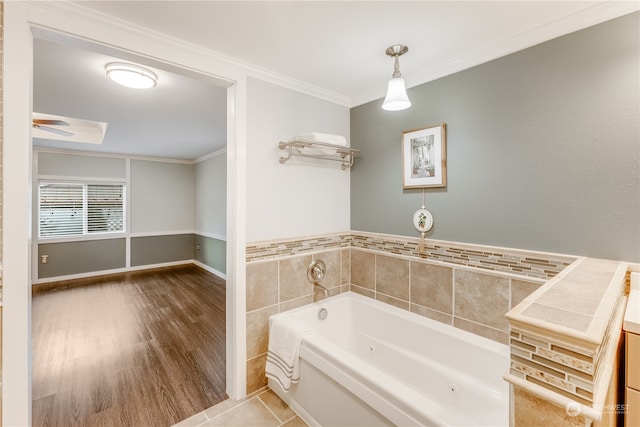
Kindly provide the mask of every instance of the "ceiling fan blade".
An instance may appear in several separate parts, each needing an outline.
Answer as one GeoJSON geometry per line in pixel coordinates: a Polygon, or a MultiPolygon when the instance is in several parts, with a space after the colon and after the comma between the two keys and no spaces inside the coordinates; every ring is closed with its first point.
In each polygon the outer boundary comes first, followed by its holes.
{"type": "Polygon", "coordinates": [[[74,133],[42,125],[38,124],[34,122],[33,127],[36,128],[46,131],[58,134],[64,136],[72,136],[75,134],[74,133]]]}
{"type": "Polygon", "coordinates": [[[65,126],[71,126],[67,122],[60,120],[40,119],[33,119],[33,124],[44,125],[65,126]]]}

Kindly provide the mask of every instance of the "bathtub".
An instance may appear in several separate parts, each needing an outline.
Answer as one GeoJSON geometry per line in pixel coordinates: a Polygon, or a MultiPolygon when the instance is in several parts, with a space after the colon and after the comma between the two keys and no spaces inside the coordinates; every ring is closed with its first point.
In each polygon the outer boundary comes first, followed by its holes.
{"type": "Polygon", "coordinates": [[[484,426],[507,427],[509,423],[509,385],[501,377],[509,369],[509,351],[507,346],[352,292],[348,292],[318,302],[272,316],[285,317],[292,322],[303,322],[318,332],[303,335],[300,350],[300,380],[285,392],[276,381],[269,379],[269,387],[277,394],[311,426],[407,426],[414,425],[437,426],[484,426]]]}

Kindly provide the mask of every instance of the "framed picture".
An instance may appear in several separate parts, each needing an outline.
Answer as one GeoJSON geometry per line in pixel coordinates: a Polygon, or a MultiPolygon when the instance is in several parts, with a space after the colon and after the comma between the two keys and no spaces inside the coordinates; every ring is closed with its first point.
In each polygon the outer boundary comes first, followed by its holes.
{"type": "Polygon", "coordinates": [[[403,188],[413,188],[446,187],[446,123],[421,129],[402,132],[403,188]]]}

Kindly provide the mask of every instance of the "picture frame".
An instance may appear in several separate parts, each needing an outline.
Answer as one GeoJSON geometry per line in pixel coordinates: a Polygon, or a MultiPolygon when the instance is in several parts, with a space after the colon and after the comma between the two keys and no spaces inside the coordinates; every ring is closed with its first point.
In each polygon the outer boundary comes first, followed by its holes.
{"type": "Polygon", "coordinates": [[[441,188],[446,187],[447,176],[446,165],[446,123],[413,130],[402,132],[402,161],[403,189],[418,188],[441,188]]]}

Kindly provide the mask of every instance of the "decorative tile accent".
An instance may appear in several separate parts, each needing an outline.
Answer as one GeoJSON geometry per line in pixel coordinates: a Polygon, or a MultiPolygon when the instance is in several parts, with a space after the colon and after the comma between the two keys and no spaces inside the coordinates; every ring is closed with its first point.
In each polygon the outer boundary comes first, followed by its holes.
{"type": "MultiPolygon", "coordinates": [[[[247,387],[254,390],[264,384],[262,363],[268,316],[263,312],[250,312],[265,309],[282,311],[314,301],[313,289],[306,279],[306,268],[311,259],[320,258],[327,264],[326,282],[332,294],[350,290],[383,301],[505,344],[509,342],[509,333],[504,315],[510,308],[547,280],[555,276],[577,258],[567,256],[431,240],[426,240],[426,254],[417,255],[418,238],[357,232],[346,232],[327,235],[251,244],[246,247],[247,275],[247,323],[252,332],[246,336],[254,342],[247,347],[252,350],[247,361],[247,387]]],[[[554,363],[568,363],[574,359],[571,355],[561,353],[552,357],[547,353],[536,353],[537,348],[544,348],[532,337],[515,332],[511,334],[511,342],[522,361],[520,371],[512,367],[512,371],[526,377],[531,376],[540,382],[546,379],[543,368],[555,371],[554,367],[546,366],[554,363]],[[550,363],[534,362],[535,357],[542,357],[550,363]]],[[[579,385],[581,398],[590,393],[589,385],[579,374],[588,368],[589,361],[577,359],[579,363],[573,363],[575,372],[563,373],[551,386],[573,387],[570,392],[576,394],[579,385]]],[[[551,351],[550,345],[543,349],[551,351]]]]}
{"type": "Polygon", "coordinates": [[[418,255],[416,250],[420,239],[407,237],[382,235],[366,233],[353,232],[350,234],[351,240],[351,247],[379,251],[392,254],[414,257],[420,259],[431,260],[501,272],[542,279],[550,279],[577,259],[573,257],[538,253],[476,245],[468,245],[427,239],[425,243],[426,250],[424,254],[418,255]]]}
{"type": "Polygon", "coordinates": [[[594,363],[597,352],[588,355],[586,350],[570,349],[563,345],[549,340],[532,333],[518,330],[512,326],[510,343],[511,355],[511,367],[510,372],[531,382],[580,402],[593,403],[593,394],[595,377],[594,372],[596,367],[594,363]]]}
{"type": "Polygon", "coordinates": [[[417,249],[420,239],[409,237],[357,232],[347,232],[339,234],[270,242],[264,242],[248,245],[246,249],[246,262],[299,255],[306,253],[339,248],[356,248],[425,260],[430,260],[528,277],[549,280],[577,259],[574,257],[476,245],[459,244],[427,239],[425,253],[418,256],[417,249]]]}
{"type": "Polygon", "coordinates": [[[336,234],[317,237],[301,238],[301,239],[259,243],[247,245],[246,250],[246,259],[247,263],[260,260],[267,259],[279,258],[332,249],[343,248],[350,247],[350,236],[347,232],[346,234],[336,234]]]}

